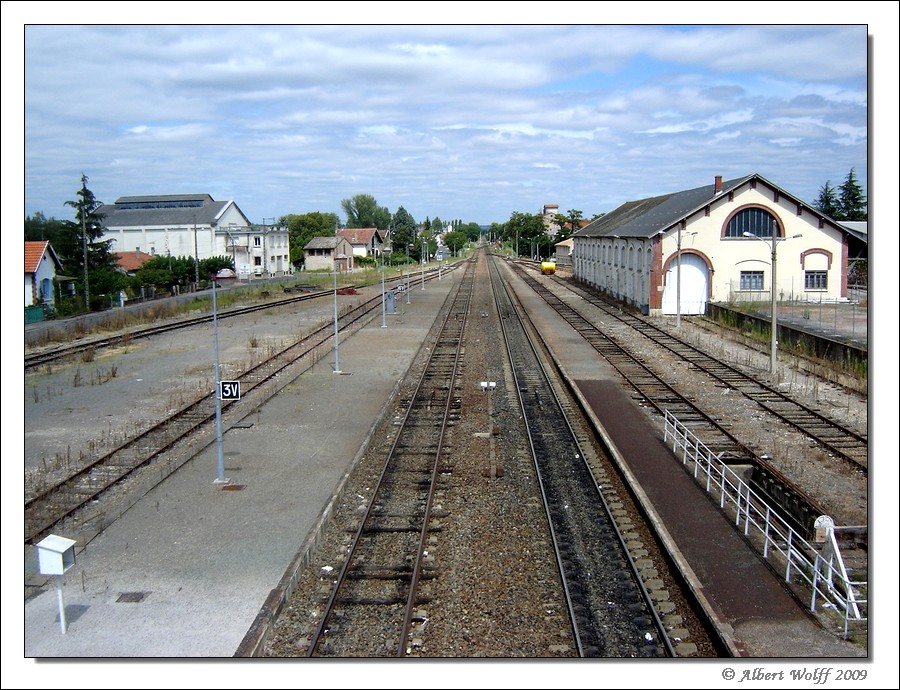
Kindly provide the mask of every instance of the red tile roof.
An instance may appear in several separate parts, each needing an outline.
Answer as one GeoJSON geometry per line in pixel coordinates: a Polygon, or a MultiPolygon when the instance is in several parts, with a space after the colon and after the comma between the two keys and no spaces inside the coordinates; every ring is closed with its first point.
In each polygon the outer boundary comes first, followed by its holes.
{"type": "Polygon", "coordinates": [[[49,244],[49,241],[25,241],[25,273],[35,273],[38,268],[46,250],[49,244]]]}
{"type": "Polygon", "coordinates": [[[115,257],[117,265],[123,270],[129,272],[137,270],[146,262],[153,258],[153,255],[139,251],[128,251],[130,252],[112,253],[115,257]]]}
{"type": "Polygon", "coordinates": [[[381,233],[374,227],[372,228],[362,228],[340,229],[337,234],[347,239],[352,244],[370,244],[375,233],[381,233]]]}

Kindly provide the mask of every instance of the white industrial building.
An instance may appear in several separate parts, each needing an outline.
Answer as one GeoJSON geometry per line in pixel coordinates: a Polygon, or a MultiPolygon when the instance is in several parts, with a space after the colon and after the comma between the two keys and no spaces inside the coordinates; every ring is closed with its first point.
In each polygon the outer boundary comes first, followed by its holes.
{"type": "Polygon", "coordinates": [[[272,277],[291,272],[288,228],[275,225],[252,224],[233,201],[216,201],[208,194],[191,195],[129,196],[121,197],[113,204],[104,204],[98,209],[105,231],[102,240],[113,240],[111,251],[120,253],[141,251],[154,255],[178,257],[192,257],[199,261],[216,256],[232,257],[239,277],[272,277]]]}

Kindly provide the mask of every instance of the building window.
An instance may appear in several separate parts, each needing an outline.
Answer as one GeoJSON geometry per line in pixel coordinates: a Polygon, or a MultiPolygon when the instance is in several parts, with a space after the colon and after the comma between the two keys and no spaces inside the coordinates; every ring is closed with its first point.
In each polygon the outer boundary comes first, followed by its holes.
{"type": "Polygon", "coordinates": [[[772,238],[772,230],[775,220],[774,216],[765,209],[753,207],[741,210],[731,218],[725,232],[725,237],[732,238],[742,238],[745,232],[750,233],[759,238],[772,238]]]}
{"type": "Polygon", "coordinates": [[[740,290],[763,290],[763,271],[741,271],[740,276],[740,290]]]}
{"type": "Polygon", "coordinates": [[[827,271],[807,270],[809,271],[805,271],[805,290],[827,290],[828,286],[827,275],[827,271]]]}
{"type": "Polygon", "coordinates": [[[255,236],[257,237],[254,237],[254,246],[258,247],[261,246],[261,239],[259,236],[255,236]]]}
{"type": "Polygon", "coordinates": [[[262,265],[262,261],[261,257],[254,257],[254,265],[256,266],[260,266],[262,265]]]}

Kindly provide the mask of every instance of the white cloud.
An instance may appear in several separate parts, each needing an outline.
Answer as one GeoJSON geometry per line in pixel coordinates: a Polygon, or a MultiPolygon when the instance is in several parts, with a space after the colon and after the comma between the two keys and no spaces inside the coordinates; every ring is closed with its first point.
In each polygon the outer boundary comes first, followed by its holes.
{"type": "Polygon", "coordinates": [[[393,210],[401,204],[417,218],[437,215],[487,223],[552,203],[598,213],[598,205],[696,186],[710,177],[709,142],[729,146],[729,164],[740,174],[757,171],[774,181],[803,181],[790,192],[809,199],[833,170],[867,171],[866,33],[860,26],[577,26],[535,25],[263,26],[27,26],[24,53],[25,212],[68,218],[65,205],[85,171],[99,199],[146,192],[231,194],[251,219],[315,210],[340,213],[341,198],[368,192],[393,210]],[[787,148],[806,146],[805,156],[785,155],[787,148]],[[654,170],[652,189],[645,171],[654,170]]]}

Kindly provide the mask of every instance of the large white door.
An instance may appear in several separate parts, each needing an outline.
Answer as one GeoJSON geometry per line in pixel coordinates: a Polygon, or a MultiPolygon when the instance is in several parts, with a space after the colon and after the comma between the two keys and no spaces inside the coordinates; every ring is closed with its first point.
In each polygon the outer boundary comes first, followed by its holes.
{"type": "MultiPolygon", "coordinates": [[[[698,256],[691,254],[683,254],[681,258],[681,305],[680,314],[685,315],[696,315],[705,313],[708,293],[708,271],[705,262],[698,256]]],[[[664,315],[674,315],[678,313],[677,300],[677,286],[678,266],[677,262],[672,262],[668,271],[662,304],[664,315]]]]}

